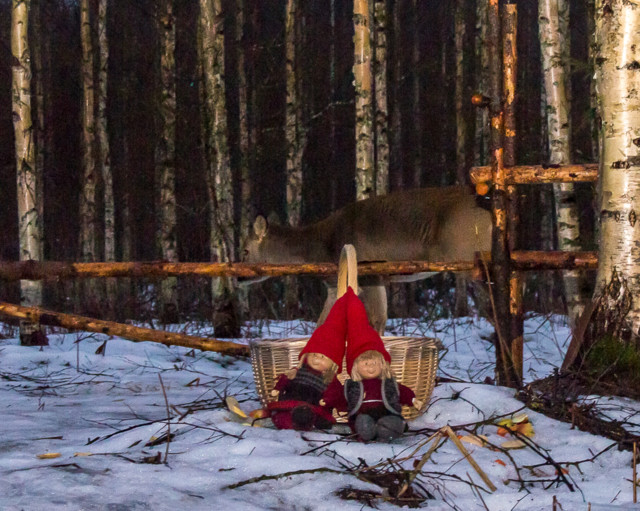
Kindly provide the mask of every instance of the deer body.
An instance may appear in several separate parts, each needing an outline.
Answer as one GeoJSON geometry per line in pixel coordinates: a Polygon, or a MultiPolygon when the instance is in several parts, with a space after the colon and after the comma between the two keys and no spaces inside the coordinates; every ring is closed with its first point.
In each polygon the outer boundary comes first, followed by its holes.
{"type": "MultiPolygon", "coordinates": [[[[299,228],[269,225],[263,217],[258,217],[254,223],[253,231],[245,244],[245,261],[250,262],[287,263],[337,262],[342,248],[346,243],[355,245],[358,261],[393,261],[416,260],[449,262],[471,260],[476,251],[489,251],[491,246],[491,213],[476,205],[476,197],[465,187],[453,186],[449,187],[404,190],[348,204],[321,221],[299,228]]],[[[383,333],[386,322],[386,293],[382,280],[369,278],[367,282],[362,281],[361,294],[374,328],[383,333]]],[[[320,323],[335,301],[335,288],[330,287],[320,323]]],[[[422,274],[412,277],[399,277],[388,279],[395,282],[425,278],[430,274],[422,274]]]]}

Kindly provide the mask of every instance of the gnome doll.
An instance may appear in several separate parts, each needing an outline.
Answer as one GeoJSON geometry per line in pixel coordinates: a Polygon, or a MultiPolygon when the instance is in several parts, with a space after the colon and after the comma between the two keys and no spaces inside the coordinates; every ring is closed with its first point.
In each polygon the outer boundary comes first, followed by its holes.
{"type": "Polygon", "coordinates": [[[387,442],[401,436],[406,428],[406,423],[401,415],[402,405],[420,407],[421,403],[415,399],[415,394],[410,388],[398,383],[392,373],[390,365],[391,358],[376,330],[370,326],[363,302],[351,292],[347,306],[347,339],[346,356],[347,370],[351,378],[345,381],[344,389],[350,426],[362,441],[378,440],[387,442]]]}
{"type": "Polygon", "coordinates": [[[342,385],[336,376],[341,370],[345,349],[347,299],[349,292],[336,301],[323,324],[316,328],[308,342],[299,355],[299,363],[297,367],[279,376],[271,394],[279,399],[274,402],[270,402],[267,406],[275,426],[280,429],[310,430],[314,428],[329,429],[335,422],[332,412],[334,407],[344,408],[344,397],[342,385]]]}

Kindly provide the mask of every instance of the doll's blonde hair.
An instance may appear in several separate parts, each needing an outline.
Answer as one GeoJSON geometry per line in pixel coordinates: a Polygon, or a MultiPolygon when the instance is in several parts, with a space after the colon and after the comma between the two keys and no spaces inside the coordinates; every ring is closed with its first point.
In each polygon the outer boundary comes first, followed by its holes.
{"type": "Polygon", "coordinates": [[[380,378],[384,379],[393,378],[393,373],[389,364],[384,358],[384,356],[379,351],[373,350],[367,350],[361,354],[355,359],[350,376],[353,381],[361,381],[362,377],[358,371],[356,361],[379,360],[381,364],[382,370],[380,378]]]}
{"type": "MultiPolygon", "coordinates": [[[[335,362],[325,355],[321,353],[313,352],[323,357],[331,362],[330,367],[322,373],[324,383],[329,383],[332,381],[338,370],[338,366],[335,362]]],[[[310,353],[306,352],[300,357],[299,362],[297,367],[301,368],[306,361],[307,357],[310,353]]]]}

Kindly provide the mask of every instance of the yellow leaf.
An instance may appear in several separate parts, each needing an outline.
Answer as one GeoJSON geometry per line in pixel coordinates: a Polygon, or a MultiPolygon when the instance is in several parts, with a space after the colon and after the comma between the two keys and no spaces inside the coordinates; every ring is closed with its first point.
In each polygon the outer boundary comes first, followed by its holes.
{"type": "Polygon", "coordinates": [[[59,453],[43,453],[45,454],[41,454],[37,455],[37,458],[42,459],[51,459],[60,457],[62,455],[59,453]]]}
{"type": "Polygon", "coordinates": [[[75,454],[74,452],[74,457],[78,457],[91,456],[94,454],[90,452],[76,452],[75,454]]]}
{"type": "Polygon", "coordinates": [[[519,433],[528,437],[532,437],[535,433],[532,424],[529,422],[525,422],[527,423],[522,423],[517,425],[516,429],[519,433]]]}
{"type": "Polygon", "coordinates": [[[527,445],[526,444],[520,440],[509,440],[511,441],[506,441],[501,444],[501,447],[505,449],[518,449],[523,448],[527,445]]]}
{"type": "Polygon", "coordinates": [[[228,409],[233,413],[239,416],[244,418],[248,418],[247,414],[241,409],[238,402],[236,398],[232,396],[228,396],[225,401],[228,409]]]}
{"type": "Polygon", "coordinates": [[[482,435],[467,435],[465,436],[461,436],[460,439],[463,443],[464,442],[483,447],[488,439],[486,436],[482,435]]]}

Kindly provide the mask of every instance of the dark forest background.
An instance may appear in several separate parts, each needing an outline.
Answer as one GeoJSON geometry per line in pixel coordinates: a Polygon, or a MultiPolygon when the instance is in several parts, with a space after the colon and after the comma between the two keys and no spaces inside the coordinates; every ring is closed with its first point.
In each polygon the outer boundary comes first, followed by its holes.
{"type": "MultiPolygon", "coordinates": [[[[388,96],[390,105],[398,104],[399,119],[392,119],[390,125],[400,127],[390,134],[390,189],[447,185],[456,183],[455,59],[454,30],[455,0],[388,0],[388,96]],[[417,43],[420,53],[417,66],[410,50],[417,43]],[[413,121],[416,112],[420,114],[422,129],[416,130],[413,121]],[[417,82],[420,92],[417,104],[411,91],[417,82]],[[418,165],[420,180],[414,177],[418,165]]],[[[116,198],[116,233],[123,232],[118,204],[128,203],[135,243],[133,260],[159,260],[154,209],[154,160],[159,62],[154,0],[111,0],[108,5],[109,69],[108,94],[108,120],[116,198]]],[[[302,211],[303,224],[317,220],[355,199],[354,170],[355,165],[352,1],[309,0],[301,2],[303,35],[299,45],[303,63],[301,81],[308,141],[303,160],[304,185],[302,211]]],[[[284,30],[285,0],[246,0],[246,30],[242,41],[235,41],[235,2],[225,2],[226,86],[232,168],[237,171],[240,157],[238,139],[238,96],[235,60],[240,45],[245,54],[249,101],[249,123],[255,136],[249,150],[252,213],[276,213],[285,219],[285,83],[284,30]]],[[[32,0],[32,7],[44,9],[41,37],[50,44],[51,60],[40,70],[52,102],[37,114],[45,117],[51,152],[45,155],[44,180],[45,259],[69,261],[78,260],[78,199],[82,176],[79,6],[72,0],[32,0]]],[[[178,203],[178,244],[180,261],[210,261],[197,60],[196,31],[199,3],[195,0],[176,0],[177,130],[176,188],[178,203]]],[[[518,42],[517,159],[520,164],[544,163],[547,159],[544,116],[541,107],[541,70],[537,2],[518,0],[519,21],[518,42]]],[[[11,112],[10,0],[0,0],[0,260],[18,260],[15,156],[11,112]]],[[[588,57],[590,17],[589,1],[571,0],[571,78],[574,163],[594,161],[593,118],[590,102],[591,73],[588,57]]],[[[521,249],[541,248],[541,208],[552,207],[548,185],[521,187],[521,249]]],[[[479,90],[479,65],[474,41],[477,28],[475,0],[466,5],[465,84],[467,98],[479,90]]],[[[558,308],[558,289],[552,272],[531,276],[526,308],[546,311],[558,308]]],[[[593,249],[592,185],[578,185],[586,249],[593,249]]],[[[323,302],[319,286],[309,283],[304,314],[312,320],[323,302]]],[[[469,166],[487,161],[471,136],[465,157],[469,166]]],[[[17,300],[17,285],[4,284],[0,289],[5,300],[17,300]]],[[[446,296],[452,278],[439,276],[429,290],[442,285],[446,296]]],[[[277,296],[279,283],[275,281],[260,291],[265,297],[277,296]]],[[[464,103],[472,131],[476,114],[470,102],[464,103]]],[[[277,316],[281,309],[266,306],[263,313],[277,316]]],[[[48,300],[59,301],[61,296],[52,290],[48,300]]]]}

